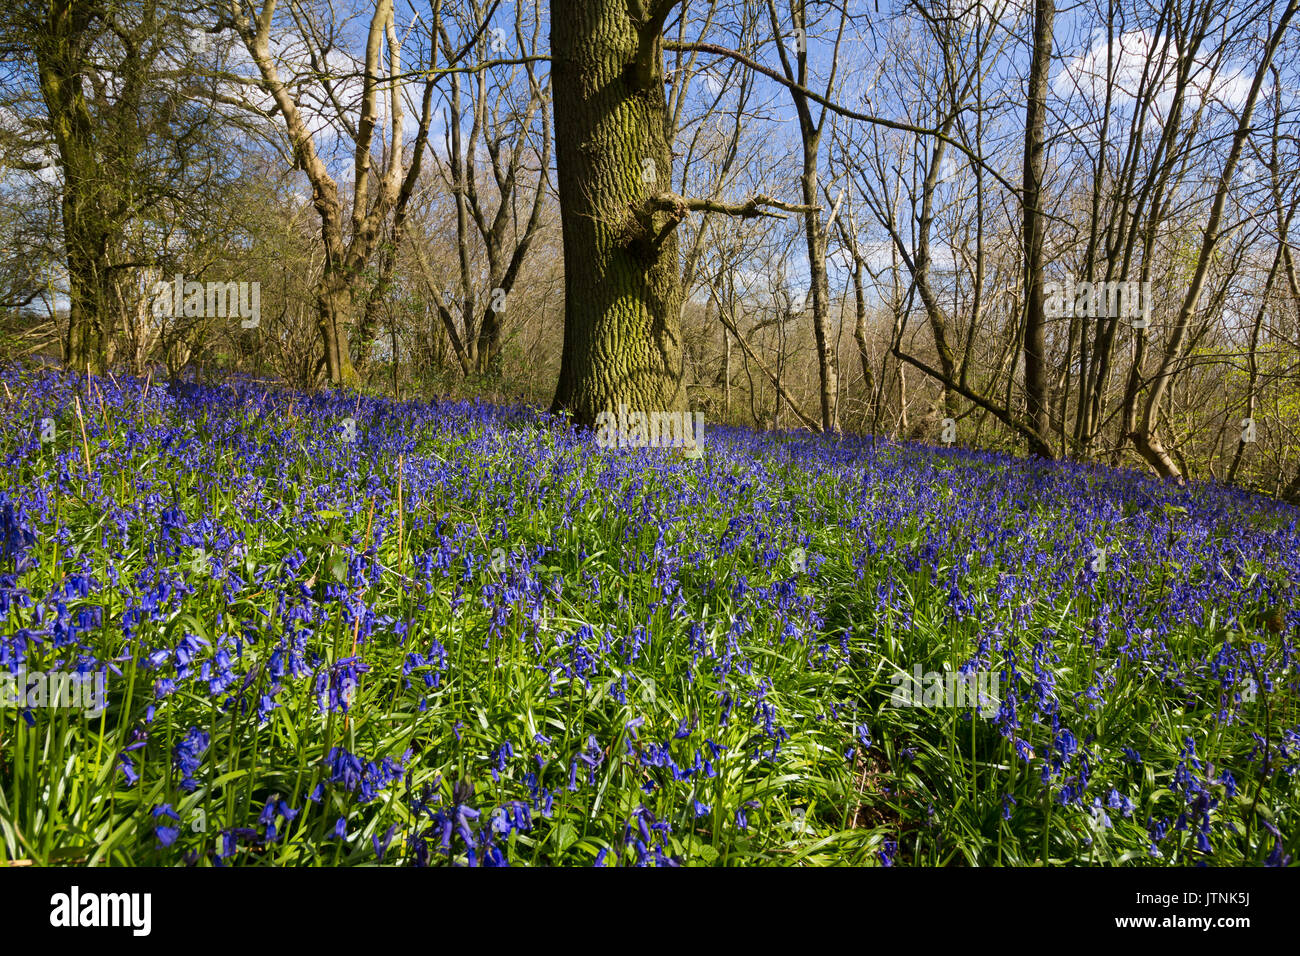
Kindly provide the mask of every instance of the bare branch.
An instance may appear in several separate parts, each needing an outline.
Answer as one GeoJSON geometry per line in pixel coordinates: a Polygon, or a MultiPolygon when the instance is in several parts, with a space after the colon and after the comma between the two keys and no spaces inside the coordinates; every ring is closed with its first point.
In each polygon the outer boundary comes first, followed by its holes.
{"type": "Polygon", "coordinates": [[[768,212],[767,207],[791,213],[819,212],[821,207],[790,204],[763,194],[756,195],[742,203],[729,203],[707,198],[687,198],[671,192],[659,192],[648,198],[643,208],[643,212],[671,212],[679,222],[691,211],[704,211],[746,218],[767,217],[784,219],[780,213],[768,212]]]}
{"type": "Polygon", "coordinates": [[[763,65],[743,53],[711,43],[682,43],[670,41],[664,44],[664,48],[671,51],[698,51],[734,59],[751,69],[819,104],[832,112],[850,119],[924,136],[933,136],[947,143],[965,155],[975,164],[983,168],[1012,195],[1019,195],[1018,188],[985,162],[983,158],[959,140],[953,138],[941,129],[926,128],[913,124],[864,113],[843,106],[763,65]]]}

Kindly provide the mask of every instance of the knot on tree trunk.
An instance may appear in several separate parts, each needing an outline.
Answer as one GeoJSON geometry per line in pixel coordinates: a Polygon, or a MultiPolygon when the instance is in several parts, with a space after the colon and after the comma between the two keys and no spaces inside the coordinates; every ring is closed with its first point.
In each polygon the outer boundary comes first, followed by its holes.
{"type": "Polygon", "coordinates": [[[630,202],[620,233],[620,245],[642,257],[654,257],[665,240],[689,214],[689,208],[686,200],[678,195],[664,192],[652,195],[640,203],[630,202]]]}

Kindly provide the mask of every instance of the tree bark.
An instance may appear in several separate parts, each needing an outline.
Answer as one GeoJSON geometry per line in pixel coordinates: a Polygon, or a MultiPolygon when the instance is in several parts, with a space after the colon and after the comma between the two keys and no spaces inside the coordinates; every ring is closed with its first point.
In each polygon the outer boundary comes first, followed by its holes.
{"type": "Polygon", "coordinates": [[[1033,48],[1029,77],[1026,116],[1023,183],[1023,229],[1026,303],[1023,354],[1027,417],[1029,421],[1029,444],[1031,454],[1045,458],[1053,457],[1050,441],[1050,414],[1045,332],[1045,307],[1043,285],[1043,238],[1042,185],[1044,161],[1044,131],[1055,5],[1053,0],[1035,0],[1033,48]]]}
{"type": "Polygon", "coordinates": [[[662,28],[673,1],[644,5],[632,0],[551,0],[551,38],[558,180],[565,265],[565,325],[561,372],[552,408],[571,413],[574,424],[591,427],[601,411],[615,411],[621,403],[640,411],[686,411],[679,326],[681,294],[674,212],[647,208],[648,197],[671,188],[671,159],[662,64],[662,28]]]}
{"type": "Polygon", "coordinates": [[[62,0],[50,4],[47,16],[35,20],[32,42],[41,93],[47,109],[64,179],[61,203],[62,222],[68,275],[69,325],[64,341],[64,364],[73,369],[102,371],[104,355],[104,316],[107,300],[110,230],[98,202],[99,186],[95,149],[94,123],[84,94],[81,75],[85,68],[84,40],[98,13],[96,6],[83,0],[62,0]]]}

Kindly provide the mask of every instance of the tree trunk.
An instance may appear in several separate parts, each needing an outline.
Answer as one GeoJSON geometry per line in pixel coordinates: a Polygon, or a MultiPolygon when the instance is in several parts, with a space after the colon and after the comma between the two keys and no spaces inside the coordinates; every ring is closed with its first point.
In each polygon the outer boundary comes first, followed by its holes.
{"type": "Polygon", "coordinates": [[[811,209],[804,213],[806,245],[809,259],[814,335],[818,359],[821,430],[828,433],[838,431],[838,380],[834,348],[829,329],[830,298],[826,265],[826,236],[818,208],[818,158],[820,133],[809,117],[801,123],[803,144],[803,169],[801,180],[803,204],[811,209]]]}
{"type": "Polygon", "coordinates": [[[855,255],[852,276],[855,306],[854,337],[863,374],[864,389],[867,399],[867,408],[864,421],[874,416],[875,404],[875,380],[871,366],[870,353],[866,331],[866,308],[863,277],[864,265],[862,259],[855,255]]]}
{"type": "Polygon", "coordinates": [[[325,353],[325,368],[328,380],[332,385],[350,388],[359,385],[359,378],[351,360],[348,336],[348,321],[351,314],[354,296],[349,284],[328,272],[322,277],[318,291],[318,321],[325,353]]]}
{"type": "Polygon", "coordinates": [[[1054,14],[1054,0],[1035,0],[1033,51],[1029,76],[1025,131],[1023,235],[1025,260],[1026,300],[1024,345],[1025,383],[1027,414],[1034,437],[1030,439],[1030,453],[1045,458],[1053,457],[1050,442],[1050,416],[1045,334],[1045,310],[1043,283],[1043,241],[1042,186],[1044,159],[1044,130],[1054,14]]]}
{"type": "Polygon", "coordinates": [[[490,300],[479,324],[477,343],[477,360],[479,373],[494,379],[498,378],[502,371],[501,339],[502,335],[502,317],[504,313],[494,309],[490,300]]]}
{"type": "Polygon", "coordinates": [[[565,332],[560,377],[552,408],[572,413],[574,424],[592,426],[598,413],[626,404],[631,411],[686,411],[679,323],[681,297],[675,224],[668,212],[637,213],[651,194],[671,189],[671,160],[667,134],[668,116],[663,84],[661,30],[670,4],[662,4],[641,23],[633,19],[627,0],[551,0],[551,38],[558,180],[565,264],[565,332]]]}
{"type": "Polygon", "coordinates": [[[86,232],[78,221],[78,214],[69,209],[77,203],[70,203],[66,197],[63,204],[65,241],[69,274],[69,322],[67,334],[64,340],[64,363],[68,368],[83,371],[89,370],[99,373],[104,370],[105,342],[102,316],[106,304],[101,293],[101,279],[106,258],[84,248],[89,243],[86,232]]]}
{"type": "Polygon", "coordinates": [[[729,424],[731,416],[731,339],[730,334],[724,327],[723,332],[724,343],[722,376],[723,392],[723,422],[729,424]]]}
{"type": "Polygon", "coordinates": [[[69,287],[69,326],[64,342],[64,363],[72,369],[102,371],[104,364],[104,330],[107,301],[109,227],[98,200],[105,185],[97,174],[94,125],[83,89],[83,76],[86,66],[85,37],[98,13],[95,5],[77,0],[61,0],[50,5],[47,16],[36,20],[32,43],[41,93],[48,112],[64,178],[61,209],[69,287]]]}

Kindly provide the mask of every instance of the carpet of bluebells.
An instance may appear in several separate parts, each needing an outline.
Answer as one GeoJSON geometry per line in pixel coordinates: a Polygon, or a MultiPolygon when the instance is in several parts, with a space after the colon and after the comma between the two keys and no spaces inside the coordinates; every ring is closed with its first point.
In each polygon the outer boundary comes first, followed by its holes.
{"type": "Polygon", "coordinates": [[[1139,474],[917,444],[711,427],[702,456],[661,449],[610,450],[538,409],[282,391],[247,382],[200,385],[7,367],[0,375],[0,668],[10,672],[107,671],[104,711],[18,705],[0,709],[0,862],[235,865],[1287,864],[1300,854],[1300,723],[1295,637],[1300,626],[1300,511],[1226,488],[1164,484],[1139,474]],[[989,706],[897,706],[898,675],[925,672],[996,675],[998,694],[989,706]]]}

